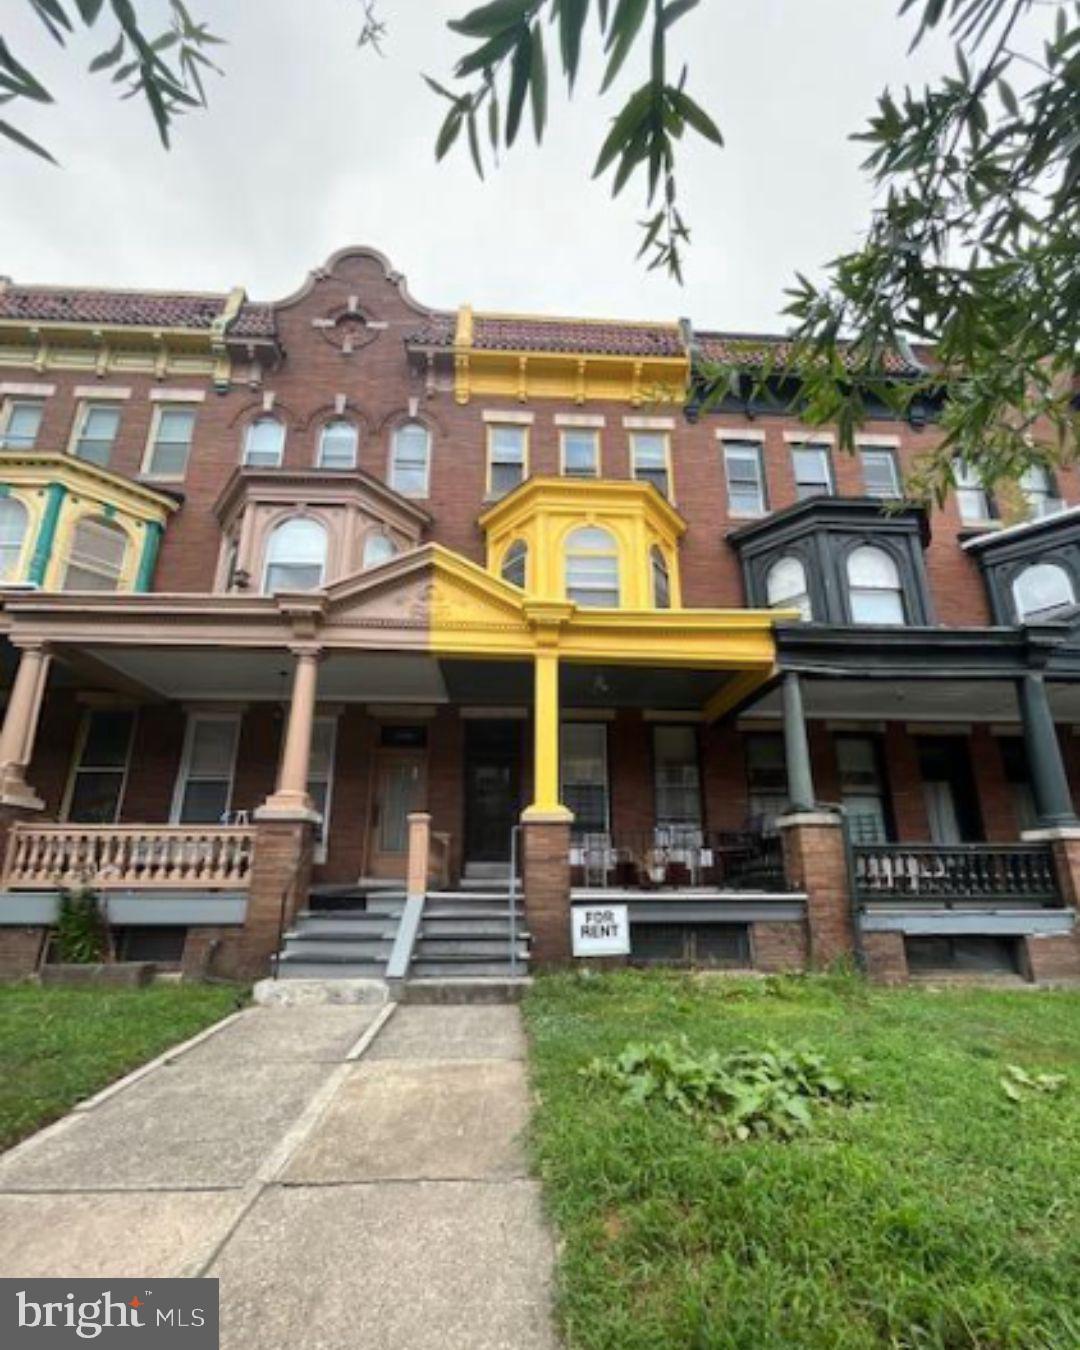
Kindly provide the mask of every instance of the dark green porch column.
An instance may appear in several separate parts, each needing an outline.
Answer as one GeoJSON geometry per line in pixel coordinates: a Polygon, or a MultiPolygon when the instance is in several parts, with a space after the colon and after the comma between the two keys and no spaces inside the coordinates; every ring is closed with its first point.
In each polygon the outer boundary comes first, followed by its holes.
{"type": "Polygon", "coordinates": [[[1049,706],[1043,673],[1030,671],[1017,681],[1017,686],[1025,747],[1030,771],[1037,815],[1041,825],[1048,827],[1078,824],[1052,715],[1049,706]]]}
{"type": "Polygon", "coordinates": [[[794,672],[786,672],[783,677],[782,687],[783,709],[783,727],[790,807],[793,812],[814,811],[816,801],[799,675],[794,672]]]}
{"type": "Polygon", "coordinates": [[[162,525],[154,521],[145,522],[145,538],[134,587],[136,592],[146,592],[150,591],[163,531],[162,525]]]}
{"type": "Polygon", "coordinates": [[[28,569],[27,580],[35,585],[43,586],[47,568],[51,558],[60,511],[66,494],[65,485],[53,482],[48,485],[44,511],[28,569]]]}

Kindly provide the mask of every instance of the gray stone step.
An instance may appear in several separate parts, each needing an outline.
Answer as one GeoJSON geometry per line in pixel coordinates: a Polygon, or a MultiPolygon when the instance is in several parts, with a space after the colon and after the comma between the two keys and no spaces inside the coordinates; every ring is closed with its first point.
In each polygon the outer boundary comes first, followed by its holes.
{"type": "Polygon", "coordinates": [[[337,980],[381,980],[385,972],[385,963],[367,963],[347,962],[335,963],[311,961],[286,961],[282,958],[278,973],[278,980],[316,980],[320,979],[337,980]]]}
{"type": "MultiPolygon", "coordinates": [[[[509,961],[487,961],[477,960],[453,962],[444,960],[420,960],[414,962],[410,972],[410,979],[455,979],[463,977],[488,977],[505,980],[512,975],[509,961]]],[[[518,968],[517,974],[522,975],[527,973],[523,962],[518,968]]]]}
{"type": "Polygon", "coordinates": [[[392,941],[365,941],[324,937],[315,939],[287,937],[283,953],[283,959],[343,961],[357,960],[362,961],[380,961],[385,964],[392,948],[392,941]]]}
{"type": "Polygon", "coordinates": [[[294,936],[312,937],[325,935],[342,936],[360,939],[370,937],[375,939],[386,938],[392,939],[398,929],[398,916],[340,913],[331,913],[322,914],[302,913],[295,917],[294,926],[289,935],[294,936]]]}
{"type": "MultiPolygon", "coordinates": [[[[504,916],[475,917],[454,915],[424,916],[420,934],[435,937],[466,937],[475,936],[479,938],[498,937],[509,938],[511,926],[509,920],[504,916]]],[[[527,935],[522,921],[514,924],[514,930],[520,938],[527,935]]]]}
{"type": "MultiPolygon", "coordinates": [[[[414,955],[414,963],[430,960],[453,962],[468,962],[473,960],[509,962],[510,946],[508,941],[495,941],[480,943],[473,940],[463,941],[420,939],[414,955]]],[[[517,943],[516,950],[519,961],[527,960],[529,946],[525,943],[517,943]]]]}

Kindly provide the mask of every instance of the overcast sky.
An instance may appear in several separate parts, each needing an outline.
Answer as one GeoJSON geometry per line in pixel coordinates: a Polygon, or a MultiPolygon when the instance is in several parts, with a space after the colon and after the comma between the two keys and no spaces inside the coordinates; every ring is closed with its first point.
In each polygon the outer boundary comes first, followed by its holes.
{"type": "Polygon", "coordinates": [[[551,127],[541,149],[524,137],[497,171],[479,183],[464,154],[436,166],[432,146],[443,108],[420,81],[420,70],[445,78],[462,44],[443,24],[478,0],[380,0],[390,28],[383,57],[356,48],[361,6],[354,0],[188,0],[189,8],[231,43],[220,51],[226,79],[210,78],[211,108],[179,123],[172,152],[164,153],[142,103],[117,101],[107,78],[84,73],[102,37],[58,51],[21,0],[4,0],[3,34],[18,57],[46,78],[58,106],[19,112],[19,125],[47,143],[64,167],[57,170],[21,152],[1,148],[0,271],[19,281],[208,290],[244,285],[253,298],[271,300],[295,291],[308,271],[346,243],[368,243],[388,254],[421,302],[442,308],[469,301],[480,308],[665,318],[689,314],[699,327],[777,330],[784,289],[797,269],[809,272],[858,240],[872,196],[858,165],[865,150],[846,138],[867,119],[882,88],[932,78],[947,58],[940,42],[907,56],[913,22],[895,18],[900,0],[706,0],[675,29],[675,52],[690,61],[689,89],[720,123],[728,146],[693,145],[682,155],[682,194],[694,235],[684,289],[634,262],[643,201],[633,184],[616,200],[589,176],[609,120],[639,73],[628,66],[605,100],[596,99],[595,61],[571,103],[553,89],[551,127]]]}

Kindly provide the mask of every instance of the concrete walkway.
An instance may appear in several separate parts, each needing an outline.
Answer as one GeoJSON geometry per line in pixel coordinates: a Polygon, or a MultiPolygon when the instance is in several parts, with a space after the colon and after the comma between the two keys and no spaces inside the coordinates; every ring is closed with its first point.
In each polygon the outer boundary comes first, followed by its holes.
{"type": "Polygon", "coordinates": [[[221,1280],[222,1345],[229,1350],[358,1347],[373,1350],[554,1350],[550,1311],[553,1247],[542,1217],[537,1185],[527,1178],[520,1138],[528,1110],[521,1017],[515,1007],[327,1007],[249,1009],[147,1071],[94,1099],[0,1158],[0,1276],[209,1275],[221,1280]]]}

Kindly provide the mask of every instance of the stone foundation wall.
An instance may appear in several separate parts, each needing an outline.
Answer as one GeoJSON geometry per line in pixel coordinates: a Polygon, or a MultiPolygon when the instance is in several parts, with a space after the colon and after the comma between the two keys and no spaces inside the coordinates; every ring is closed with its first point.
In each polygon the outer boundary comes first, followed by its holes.
{"type": "Polygon", "coordinates": [[[0,980],[6,981],[22,979],[34,974],[39,964],[48,930],[42,927],[1,927],[0,932],[0,980]]]}

